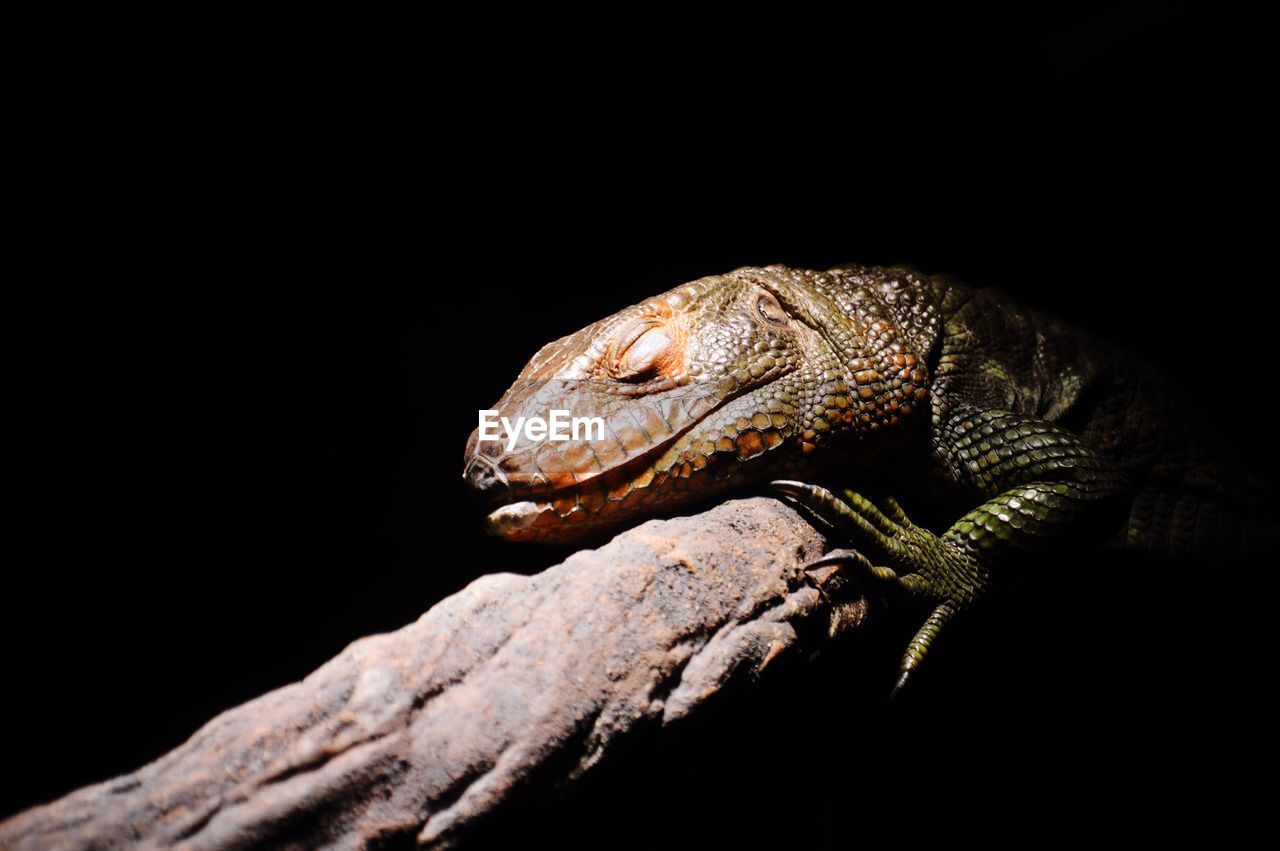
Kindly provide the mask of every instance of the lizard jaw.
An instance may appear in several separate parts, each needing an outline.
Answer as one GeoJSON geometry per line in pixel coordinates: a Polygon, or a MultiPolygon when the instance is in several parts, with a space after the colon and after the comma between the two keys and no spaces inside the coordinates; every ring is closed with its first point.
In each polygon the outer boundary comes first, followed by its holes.
{"type": "Polygon", "coordinates": [[[485,522],[485,530],[490,535],[503,538],[515,538],[532,527],[540,515],[551,509],[550,505],[545,503],[541,506],[531,501],[522,501],[504,505],[487,515],[485,522]]]}

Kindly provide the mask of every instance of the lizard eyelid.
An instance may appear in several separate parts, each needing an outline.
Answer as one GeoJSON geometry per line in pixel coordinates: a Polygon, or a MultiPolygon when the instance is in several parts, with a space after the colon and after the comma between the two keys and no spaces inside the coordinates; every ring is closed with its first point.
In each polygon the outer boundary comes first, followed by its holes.
{"type": "Polygon", "coordinates": [[[616,343],[609,364],[610,372],[619,380],[634,382],[651,379],[659,372],[674,342],[671,332],[661,323],[650,320],[641,320],[626,328],[616,343]]]}

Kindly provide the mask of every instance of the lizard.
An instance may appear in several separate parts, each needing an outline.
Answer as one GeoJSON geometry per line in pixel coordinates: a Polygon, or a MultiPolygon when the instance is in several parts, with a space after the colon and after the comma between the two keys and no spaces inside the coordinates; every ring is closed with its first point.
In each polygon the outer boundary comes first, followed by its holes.
{"type": "Polygon", "coordinates": [[[697,279],[639,303],[541,348],[493,409],[511,420],[559,411],[602,419],[603,434],[566,440],[480,440],[477,429],[467,444],[463,478],[488,513],[487,531],[509,539],[559,543],[589,540],[629,523],[762,482],[836,528],[847,541],[807,567],[838,567],[864,587],[904,595],[920,603],[923,620],[903,655],[894,692],[904,687],[948,624],[979,602],[1002,572],[1065,547],[1099,547],[1134,559],[1229,563],[1259,552],[1277,537],[1265,509],[1273,497],[1217,447],[1185,396],[1138,356],[997,291],[909,267],[841,266],[822,271],[771,265],[697,279]],[[812,480],[834,474],[866,486],[837,494],[812,480]],[[902,506],[913,501],[932,506],[934,522],[915,523],[902,506]]]}

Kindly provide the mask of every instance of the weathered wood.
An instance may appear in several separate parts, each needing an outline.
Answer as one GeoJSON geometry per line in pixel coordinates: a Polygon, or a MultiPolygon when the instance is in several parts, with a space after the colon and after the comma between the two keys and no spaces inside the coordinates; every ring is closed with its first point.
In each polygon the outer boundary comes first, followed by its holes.
{"type": "Polygon", "coordinates": [[[400,631],[360,639],[304,680],[225,712],[174,751],[137,771],[19,814],[0,825],[0,845],[6,848],[158,847],[235,848],[252,846],[361,847],[414,838],[428,846],[448,846],[531,784],[575,781],[623,737],[677,721],[704,706],[731,679],[752,679],[774,659],[822,641],[834,623],[857,625],[864,611],[861,601],[834,608],[819,586],[831,576],[806,576],[800,566],[823,552],[824,536],[792,509],[770,498],[728,502],[695,516],[644,523],[599,549],[583,551],[535,576],[486,574],[400,631]]]}

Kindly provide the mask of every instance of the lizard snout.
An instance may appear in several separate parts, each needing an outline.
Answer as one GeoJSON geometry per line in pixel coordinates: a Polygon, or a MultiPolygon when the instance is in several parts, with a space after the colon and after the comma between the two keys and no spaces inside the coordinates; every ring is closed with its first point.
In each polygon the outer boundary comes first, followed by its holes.
{"type": "Polygon", "coordinates": [[[490,459],[473,451],[469,448],[463,474],[464,481],[472,496],[484,506],[497,506],[510,501],[512,497],[510,484],[490,459]]]}

